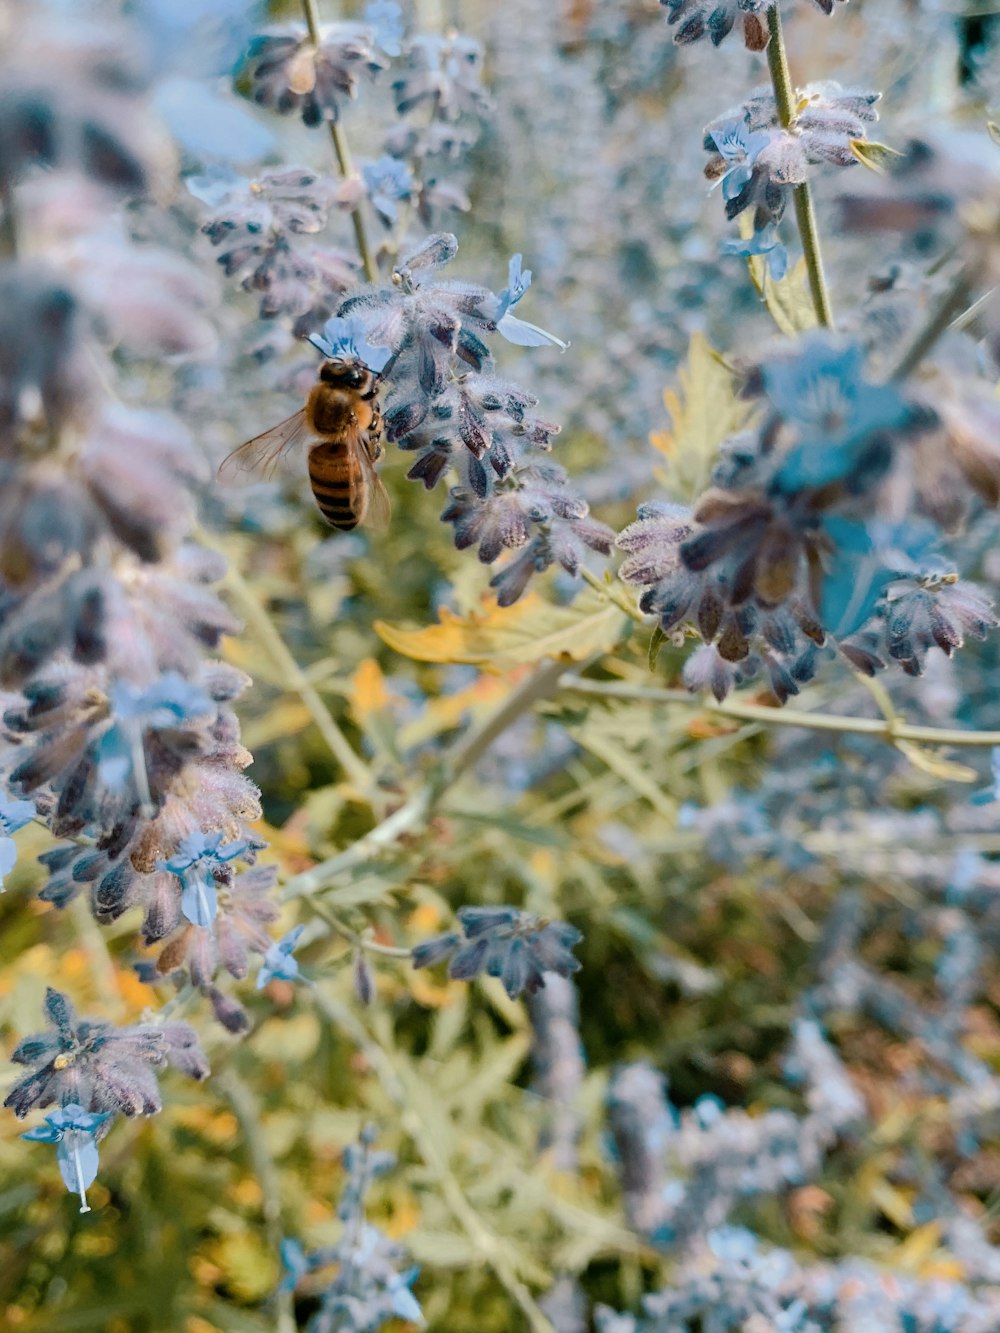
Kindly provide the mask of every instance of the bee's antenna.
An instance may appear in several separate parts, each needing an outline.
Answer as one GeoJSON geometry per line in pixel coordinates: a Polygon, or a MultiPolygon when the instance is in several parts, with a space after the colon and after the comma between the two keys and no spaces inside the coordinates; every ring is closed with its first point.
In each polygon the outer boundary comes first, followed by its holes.
{"type": "Polygon", "coordinates": [[[307,336],[307,341],[313,345],[323,356],[328,358],[332,356],[332,352],[327,342],[319,334],[313,334],[307,336]]]}

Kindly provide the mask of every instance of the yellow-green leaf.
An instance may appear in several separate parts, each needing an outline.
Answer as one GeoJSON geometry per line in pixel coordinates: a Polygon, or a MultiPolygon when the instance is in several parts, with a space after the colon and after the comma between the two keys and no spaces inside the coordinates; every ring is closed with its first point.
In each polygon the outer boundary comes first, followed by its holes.
{"type": "Polygon", "coordinates": [[[867,168],[880,174],[884,174],[892,159],[902,157],[901,153],[885,144],[861,139],[851,139],[850,144],[850,150],[857,161],[867,168]]]}
{"type": "Polygon", "coordinates": [[[532,593],[505,609],[491,603],[464,617],[442,608],[437,625],[413,628],[376,621],[374,629],[392,649],[412,659],[429,662],[474,664],[489,670],[503,671],[548,657],[577,661],[584,660],[596,653],[610,650],[619,641],[628,622],[623,612],[603,594],[589,588],[581,591],[569,606],[557,606],[532,593]]]}
{"type": "Polygon", "coordinates": [[[733,374],[703,336],[696,332],[691,339],[686,361],[678,374],[678,390],[665,390],[663,401],[670,418],[670,429],[651,433],[651,444],[669,461],[661,479],[673,497],[689,503],[705,489],[721,443],[743,426],[751,410],[749,405],[735,397],[733,374]]]}

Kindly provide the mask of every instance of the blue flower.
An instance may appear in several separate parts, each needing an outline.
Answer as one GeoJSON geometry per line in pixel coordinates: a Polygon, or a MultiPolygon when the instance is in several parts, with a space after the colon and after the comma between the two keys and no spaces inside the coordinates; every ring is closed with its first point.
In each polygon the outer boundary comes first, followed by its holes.
{"type": "Polygon", "coordinates": [[[36,816],[36,809],[32,801],[11,798],[0,787],[0,892],[2,892],[4,878],[13,868],[17,859],[17,848],[11,834],[23,827],[36,816]]]}
{"type": "Polygon", "coordinates": [[[149,798],[143,742],[143,732],[177,728],[213,713],[216,707],[202,688],[188,681],[176,671],[168,671],[147,687],[137,687],[126,681],[116,681],[108,691],[112,724],[100,737],[96,754],[99,776],[107,788],[116,793],[121,793],[129,781],[135,779],[139,785],[139,796],[148,802],[149,798]]]}
{"type": "Polygon", "coordinates": [[[788,454],[771,485],[774,491],[786,494],[840,480],[852,480],[852,474],[876,440],[905,426],[913,415],[913,407],[892,384],[876,384],[864,378],[864,350],[858,343],[848,343],[821,333],[804,338],[799,355],[771,359],[760,368],[765,391],[779,417],[799,428],[800,441],[788,454]]]}
{"type": "Polygon", "coordinates": [[[86,1111],[77,1103],[69,1103],[45,1118],[46,1123],[24,1133],[21,1137],[30,1141],[56,1143],[57,1147],[57,1158],[61,1174],[68,1190],[79,1195],[81,1202],[80,1213],[91,1211],[86,1199],[86,1190],[96,1178],[98,1166],[97,1132],[111,1117],[112,1112],[96,1113],[86,1111]]]}
{"type": "Polygon", "coordinates": [[[748,119],[744,116],[731,119],[713,129],[710,134],[711,141],[728,166],[711,188],[721,183],[723,196],[727,202],[737,196],[749,182],[753,174],[753,166],[758,155],[771,141],[771,134],[764,130],[750,131],[748,119]]]}
{"type": "Polygon", "coordinates": [[[375,41],[384,53],[392,57],[397,57],[401,54],[404,29],[401,7],[393,0],[373,0],[364,10],[364,20],[373,30],[375,41]]]}
{"type": "Polygon", "coordinates": [[[222,866],[243,854],[249,845],[245,840],[237,840],[221,848],[222,831],[207,833],[198,830],[184,838],[178,851],[169,859],[157,863],[159,869],[169,871],[182,880],[181,910],[186,919],[196,926],[209,927],[218,913],[217,891],[215,874],[222,866]]]}
{"type": "Polygon", "coordinates": [[[391,348],[373,346],[366,340],[363,320],[356,316],[332,318],[325,324],[321,335],[310,335],[308,340],[328,359],[354,360],[360,362],[376,375],[382,371],[392,355],[391,348]]]}
{"type": "Polygon", "coordinates": [[[290,1292],[294,1290],[301,1278],[309,1272],[310,1265],[302,1245],[296,1240],[292,1238],[286,1238],[281,1241],[280,1248],[280,1256],[284,1275],[278,1288],[279,1292],[290,1292]]]}
{"type": "Polygon", "coordinates": [[[395,223],[398,217],[396,202],[410,198],[415,183],[412,174],[406,163],[388,155],[384,155],[377,160],[363,165],[362,172],[369,199],[384,224],[390,226],[395,223]]]}
{"type": "Polygon", "coordinates": [[[755,233],[749,240],[737,239],[724,240],[720,247],[721,253],[740,256],[745,258],[766,255],[768,271],[772,280],[779,281],[786,275],[788,266],[788,255],[785,247],[778,238],[776,229],[772,224],[755,233]]]}
{"type": "Polygon", "coordinates": [[[516,345],[527,346],[555,345],[565,350],[569,344],[537,326],[514,317],[509,312],[522,298],[530,285],[532,276],[530,270],[522,270],[522,254],[515,254],[509,262],[507,287],[499,294],[494,317],[497,329],[506,340],[516,345]]]}
{"type": "Polygon", "coordinates": [[[257,989],[261,989],[274,979],[293,981],[300,979],[299,964],[293,956],[293,952],[304,930],[304,925],[300,924],[287,933],[284,937],[269,947],[259,970],[256,983],[257,989]]]}
{"type": "Polygon", "coordinates": [[[526,991],[533,994],[545,986],[544,973],[550,971],[568,978],[582,966],[570,951],[582,938],[581,932],[566,922],[552,921],[505,905],[501,907],[464,907],[457,914],[466,940],[453,933],[434,938],[413,949],[411,956],[414,968],[429,967],[452,955],[448,972],[453,979],[470,980],[482,971],[500,978],[511,999],[526,991]]]}

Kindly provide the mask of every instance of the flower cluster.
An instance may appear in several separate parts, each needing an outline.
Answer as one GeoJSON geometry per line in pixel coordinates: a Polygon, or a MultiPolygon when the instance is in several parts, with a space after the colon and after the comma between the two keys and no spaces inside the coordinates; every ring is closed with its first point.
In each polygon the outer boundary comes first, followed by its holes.
{"type": "Polygon", "coordinates": [[[685,1245],[711,1227],[724,1225],[737,1201],[774,1190],[780,1184],[800,1184],[815,1175],[835,1138],[864,1117],[863,1102],[850,1083],[839,1057],[814,1021],[803,1021],[795,1027],[788,1066],[789,1075],[806,1083],[808,1113],[801,1118],[786,1110],[773,1110],[755,1118],[735,1109],[725,1110],[715,1097],[702,1097],[689,1111],[679,1112],[666,1100],[664,1080],[645,1063],[618,1069],[608,1092],[608,1112],[628,1214],[634,1226],[659,1246],[685,1245]]]}
{"type": "Polygon", "coordinates": [[[657,616],[664,633],[688,623],[707,645],[688,661],[685,676],[691,688],[709,687],[722,699],[731,687],[764,672],[776,697],[783,702],[814,675],[826,636],[835,636],[855,665],[871,674],[893,659],[909,674],[920,674],[931,645],[950,654],[969,635],[982,638],[997,622],[987,597],[958,578],[939,554],[937,529],[924,519],[894,526],[879,519],[880,486],[898,465],[905,470],[912,441],[936,423],[929,409],[894,385],[879,385],[868,380],[862,346],[824,334],[813,334],[792,350],[766,359],[751,372],[745,391],[762,399],[763,418],[758,428],[729,440],[713,472],[714,485],[691,511],[672,505],[646,505],[617,541],[628,554],[619,574],[624,581],[644,586],[641,609],[657,616]]]}
{"type": "Polygon", "coordinates": [[[26,1139],[57,1143],[60,1168],[68,1189],[81,1195],[81,1211],[88,1211],[85,1192],[97,1174],[97,1143],[109,1132],[114,1115],[151,1115],[162,1109],[155,1071],[170,1063],[197,1080],[208,1077],[209,1068],[193,1030],[186,1023],[142,1024],[119,1028],[99,1019],[78,1019],[67,996],[51,988],[47,989],[44,1008],[52,1029],[24,1039],[10,1056],[15,1063],[34,1067],[9,1092],[4,1102],[21,1119],[32,1109],[55,1105],[60,1109],[45,1119],[47,1123],[25,1134],[26,1139]]]}
{"type": "Polygon", "coordinates": [[[366,1198],[372,1182],[393,1169],[397,1160],[390,1154],[371,1151],[376,1132],[371,1126],[362,1131],[358,1145],[349,1145],[344,1152],[344,1164],[348,1177],[337,1211],[345,1233],[337,1245],[307,1254],[296,1241],[287,1239],[282,1246],[282,1257],[286,1273],[282,1288],[292,1290],[315,1273],[335,1267],[335,1275],[320,1290],[320,1308],[307,1325],[311,1333],[375,1333],[387,1322],[400,1319],[421,1325],[425,1322],[419,1305],[411,1290],[419,1270],[414,1267],[400,1271],[407,1254],[403,1248],[365,1220],[366,1198]]]}
{"type": "Polygon", "coordinates": [[[262,32],[252,39],[247,52],[247,69],[252,100],[285,115],[299,115],[308,127],[339,120],[343,101],[356,98],[362,77],[374,78],[388,66],[387,56],[399,54],[399,11],[396,5],[379,4],[370,7],[371,22],[324,24],[314,45],[304,24],[292,23],[262,32]]]}
{"type": "Polygon", "coordinates": [[[576,928],[564,922],[552,921],[509,907],[464,907],[457,912],[463,934],[447,933],[427,941],[411,950],[414,968],[430,967],[450,958],[448,973],[453,979],[470,980],[481,972],[500,978],[512,1000],[526,990],[530,995],[544,987],[546,971],[568,978],[581,967],[571,951],[583,936],[576,928]]]}
{"type": "Polygon", "coordinates": [[[303,318],[309,328],[330,309],[330,302],[357,282],[357,259],[347,252],[318,242],[302,242],[302,236],[312,236],[325,227],[332,209],[351,207],[353,195],[327,177],[303,167],[264,172],[252,180],[218,168],[211,173],[185,178],[190,193],[214,210],[201,228],[218,251],[218,261],[227,276],[238,278],[244,290],[258,293],[260,318],[270,319],[282,315],[303,318]]]}
{"type": "Polygon", "coordinates": [[[534,415],[535,399],[497,377],[485,338],[496,333],[519,345],[558,344],[558,339],[510,313],[529,286],[531,273],[521,269],[520,255],[511,260],[507,287],[498,294],[474,284],[440,280],[436,274],[458,251],[454,235],[434,235],[394,270],[393,285],[347,297],[337,314],[359,321],[368,342],[391,351],[382,374],[387,386],[384,416],[386,438],[419,455],[407,475],[431,488],[450,466],[457,470],[460,479],[441,518],[455,527],[455,544],[460,550],[477,545],[480,560],[490,564],[506,551],[520,552],[491,582],[503,606],[518,599],[534,573],[556,563],[575,575],[587,548],[608,554],[612,538],[610,530],[588,517],[588,504],[569,487],[564,470],[544,460],[558,426],[534,415]]]}
{"type": "Polygon", "coordinates": [[[775,271],[775,261],[784,254],[777,246],[775,228],[782,218],[793,188],[807,181],[817,166],[849,167],[859,162],[859,146],[867,137],[867,125],[878,119],[874,106],[881,94],[843,89],[833,81],[811,84],[799,91],[794,119],[787,128],[780,124],[774,93],[768,88],[755,89],[740,106],[718,118],[706,128],[703,147],[712,155],[703,170],[710,181],[721,184],[727,219],[732,220],[748,209],[753,209],[753,238],[749,241],[728,243],[729,252],[741,254],[771,252],[772,276],[781,277],[781,270],[775,271]]]}
{"type": "Polygon", "coordinates": [[[387,226],[395,221],[395,209],[381,210],[373,185],[378,182],[384,198],[388,179],[397,197],[413,200],[422,221],[429,226],[437,210],[468,210],[468,194],[451,177],[451,172],[478,140],[481,124],[492,108],[482,85],[483,60],[481,47],[473,40],[452,32],[443,36],[417,33],[406,44],[402,71],[392,84],[399,119],[386,136],[381,172],[374,163],[365,173],[371,202],[387,226]]]}
{"type": "MultiPolygon", "coordinates": [[[[4,689],[0,760],[5,837],[32,805],[60,842],[40,858],[49,875],[41,897],[60,906],[88,887],[92,912],[101,921],[114,920],[132,906],[143,908],[143,940],[163,945],[152,976],[168,976],[186,966],[231,1028],[243,1024],[242,1012],[213,987],[217,964],[245,976],[248,950],[267,951],[271,872],[233,873],[235,857],[251,862],[262,844],[246,831],[260,811],[257,789],[241,774],[249,761],[231,705],[249,678],[210,656],[240,626],[212,588],[225,569],[218,557],[186,540],[193,509],[192,488],[204,475],[204,459],[174,417],[113,402],[103,389],[98,334],[113,329],[118,356],[133,368],[144,355],[190,350],[201,332],[176,315],[158,343],[147,321],[127,311],[129,277],[142,271],[139,298],[156,315],[161,301],[183,303],[189,274],[158,258],[156,249],[120,237],[124,279],[87,284],[85,264],[66,273],[15,258],[0,268],[0,364],[4,369],[0,408],[0,688],[4,689]]],[[[101,48],[101,81],[116,88],[116,118],[105,126],[105,152],[89,119],[76,126],[96,155],[90,182],[106,204],[128,202],[159,169],[165,154],[143,114],[138,83],[128,54],[101,48]],[[110,169],[136,143],[146,147],[141,170],[110,169]]],[[[70,142],[70,110],[85,115],[52,85],[60,144],[70,142]]],[[[87,209],[75,242],[85,257],[95,216],[87,209]]],[[[58,169],[46,188],[59,192],[58,169]]],[[[74,1095],[86,1111],[103,1110],[74,1095]]],[[[0,843],[6,869],[11,853],[0,843]]]]}
{"type": "MultiPolygon", "coordinates": [[[[706,36],[717,47],[731,32],[739,21],[746,49],[759,52],[766,48],[770,39],[766,14],[777,5],[777,0],[659,0],[667,10],[667,23],[676,27],[674,42],[679,45],[692,43],[706,36]]],[[[811,0],[827,16],[833,12],[835,0],[811,0]]]]}

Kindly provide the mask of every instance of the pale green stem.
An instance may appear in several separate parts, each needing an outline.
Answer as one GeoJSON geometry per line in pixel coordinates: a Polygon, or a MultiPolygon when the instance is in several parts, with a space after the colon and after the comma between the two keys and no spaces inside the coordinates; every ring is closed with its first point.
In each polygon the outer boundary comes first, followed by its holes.
{"type": "Polygon", "coordinates": [[[560,662],[544,661],[510,694],[505,702],[482,726],[460,741],[446,755],[437,776],[426,783],[403,805],[348,848],[314,867],[286,881],[282,895],[284,901],[310,895],[330,885],[339,875],[376,857],[397,843],[400,837],[424,825],[435,806],[464,773],[477,762],[497,738],[536,702],[554,694],[564,667],[560,662]]]}
{"type": "Polygon", "coordinates": [[[120,1022],[127,1010],[119,986],[116,966],[108,947],[106,938],[91,913],[84,898],[78,896],[71,905],[74,926],[86,951],[92,975],[109,1017],[120,1022]]]}
{"type": "Polygon", "coordinates": [[[681,704],[724,716],[774,725],[801,727],[814,730],[876,736],[891,742],[902,740],[922,744],[965,747],[990,747],[1000,745],[1000,731],[971,731],[914,725],[896,721],[837,716],[783,707],[779,708],[733,700],[718,702],[686,691],[639,686],[624,682],[588,680],[569,673],[559,680],[560,691],[593,696],[647,701],[664,704],[681,704]]]}
{"type": "MultiPolygon", "coordinates": [[[[793,187],[793,200],[805,261],[811,295],[818,323],[822,326],[833,328],[833,318],[821,255],[819,238],[811,192],[808,181],[793,187]]],[[[768,64],[780,123],[786,129],[792,125],[795,115],[795,97],[783,37],[779,6],[776,2],[768,12],[768,26],[770,38],[767,49],[768,64]]]]}
{"type": "Polygon", "coordinates": [[[0,257],[8,260],[16,258],[18,250],[17,224],[15,210],[13,187],[9,185],[5,188],[0,190],[0,257]]]}
{"type": "MultiPolygon", "coordinates": [[[[356,754],[316,689],[291,653],[264,606],[252,588],[231,562],[223,581],[238,603],[244,617],[281,672],[287,688],[299,695],[328,747],[342,769],[361,795],[371,795],[375,786],[374,777],[365,762],[356,754]]],[[[210,546],[203,535],[199,533],[199,540],[210,546]]]]}
{"type": "MultiPolygon", "coordinates": [[[[364,218],[360,204],[350,211],[357,245],[367,281],[374,284],[378,282],[378,272],[368,239],[364,218]]],[[[354,168],[346,137],[338,122],[329,122],[330,134],[341,175],[346,180],[354,176],[354,168]]],[[[316,0],[301,0],[311,42],[317,48],[321,42],[320,22],[316,0]]]]}
{"type": "Polygon", "coordinates": [[[604,595],[625,614],[637,623],[648,623],[647,618],[617,584],[608,584],[586,567],[580,567],[580,577],[591,587],[604,595]]]}
{"type": "MultiPolygon", "coordinates": [[[[262,1211],[267,1241],[273,1252],[278,1255],[284,1234],[281,1219],[280,1181],[262,1129],[260,1107],[252,1091],[230,1066],[215,1077],[215,1083],[221,1093],[229,1102],[240,1125],[254,1174],[262,1192],[262,1211]]],[[[294,1333],[295,1327],[292,1293],[279,1291],[275,1298],[275,1333],[294,1333]]]]}
{"type": "Polygon", "coordinates": [[[900,382],[914,372],[939,339],[965,310],[971,295],[971,284],[968,272],[962,269],[931,315],[927,322],[917,333],[913,340],[903,352],[888,377],[889,381],[900,382]]]}

